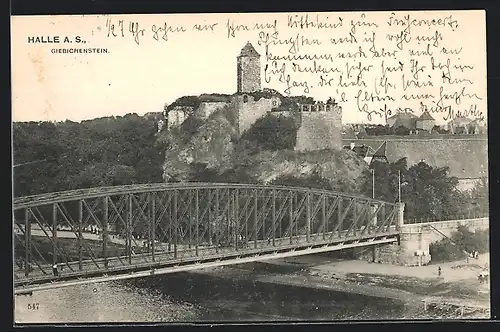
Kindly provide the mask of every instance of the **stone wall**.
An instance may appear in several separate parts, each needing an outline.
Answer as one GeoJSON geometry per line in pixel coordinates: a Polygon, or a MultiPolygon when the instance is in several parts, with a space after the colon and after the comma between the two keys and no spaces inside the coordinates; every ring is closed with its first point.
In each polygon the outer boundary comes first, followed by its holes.
{"type": "Polygon", "coordinates": [[[347,139],[343,140],[343,145],[349,145],[352,141],[357,145],[367,145],[376,150],[385,140],[387,144],[386,156],[390,162],[394,162],[404,157],[407,157],[409,166],[416,164],[421,160],[434,167],[442,167],[446,166],[450,167],[450,175],[460,178],[480,178],[488,175],[488,156],[487,137],[483,138],[459,138],[449,139],[445,138],[411,139],[372,138],[366,139],[347,139]]]}
{"type": "Polygon", "coordinates": [[[202,119],[206,119],[212,114],[216,111],[221,109],[227,105],[227,103],[225,102],[202,102],[196,110],[194,114],[198,117],[202,119]]]}
{"type": "Polygon", "coordinates": [[[189,106],[176,106],[175,108],[168,112],[168,128],[176,127],[181,125],[188,116],[192,113],[194,108],[189,106]]]}
{"type": "Polygon", "coordinates": [[[390,243],[392,244],[375,245],[361,249],[356,249],[354,254],[357,259],[372,262],[405,266],[419,266],[427,264],[430,260],[430,256],[416,256],[414,252],[410,252],[404,245],[396,243],[390,243]]]}
{"type": "Polygon", "coordinates": [[[261,70],[260,61],[259,57],[241,56],[243,57],[238,57],[237,64],[237,92],[252,92],[261,90],[261,70]]]}
{"type": "Polygon", "coordinates": [[[423,239],[424,245],[427,249],[430,243],[436,242],[442,240],[445,236],[450,237],[454,231],[455,232],[460,225],[465,226],[472,231],[477,230],[489,229],[489,218],[477,218],[475,219],[454,220],[448,221],[435,222],[412,224],[405,224],[402,228],[402,232],[409,235],[414,234],[426,234],[423,239]]]}
{"type": "Polygon", "coordinates": [[[270,112],[273,107],[279,106],[279,98],[275,97],[270,99],[262,98],[256,101],[255,101],[253,97],[249,95],[235,95],[232,100],[232,107],[238,110],[238,126],[240,135],[244,133],[253,124],[260,118],[264,116],[266,113],[270,112]]]}
{"type": "Polygon", "coordinates": [[[327,149],[333,149],[340,150],[342,147],[341,130],[341,111],[330,111],[326,112],[301,112],[301,124],[297,134],[297,140],[295,150],[300,151],[309,151],[327,149]]]}
{"type": "Polygon", "coordinates": [[[434,120],[417,120],[416,123],[416,129],[424,130],[430,132],[434,126],[435,122],[434,120]]]}
{"type": "Polygon", "coordinates": [[[449,236],[456,231],[459,225],[467,226],[471,231],[489,229],[489,218],[478,218],[476,219],[470,219],[414,224],[406,224],[402,226],[398,244],[393,244],[373,246],[370,248],[359,249],[354,253],[358,259],[398,265],[412,266],[416,266],[428,264],[431,260],[431,256],[429,252],[429,244],[442,240],[445,236],[449,236]]]}

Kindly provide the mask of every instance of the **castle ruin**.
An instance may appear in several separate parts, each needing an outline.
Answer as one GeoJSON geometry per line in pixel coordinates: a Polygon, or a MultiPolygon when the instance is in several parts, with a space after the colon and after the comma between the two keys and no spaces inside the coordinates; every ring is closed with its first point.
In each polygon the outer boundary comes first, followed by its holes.
{"type": "Polygon", "coordinates": [[[242,49],[240,53],[237,57],[237,93],[246,93],[253,92],[261,90],[261,74],[260,55],[255,49],[250,42],[248,42],[242,49]]]}
{"type": "MultiPolygon", "coordinates": [[[[237,93],[231,96],[216,96],[217,100],[202,100],[195,106],[178,105],[168,113],[168,128],[180,125],[188,116],[192,115],[202,119],[207,119],[212,113],[223,108],[228,107],[236,112],[238,132],[240,136],[247,130],[259,119],[269,113],[277,115],[292,116],[298,119],[299,125],[295,150],[300,151],[307,151],[327,149],[335,149],[340,150],[342,146],[341,132],[342,108],[330,98],[327,102],[297,102],[294,108],[281,107],[283,96],[273,90],[261,89],[261,72],[260,55],[249,41],[242,49],[237,58],[237,93]]],[[[209,97],[213,99],[212,95],[204,95],[209,97]]]]}

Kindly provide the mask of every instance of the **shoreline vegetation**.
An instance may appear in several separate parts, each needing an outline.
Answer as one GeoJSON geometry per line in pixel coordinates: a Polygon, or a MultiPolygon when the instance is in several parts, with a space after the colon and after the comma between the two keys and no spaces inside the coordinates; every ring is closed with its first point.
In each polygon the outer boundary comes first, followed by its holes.
{"type": "Polygon", "coordinates": [[[464,318],[490,318],[490,294],[489,281],[481,284],[478,280],[478,275],[489,262],[489,253],[480,255],[477,259],[455,261],[416,267],[409,267],[375,263],[359,260],[342,260],[326,256],[302,256],[277,260],[199,270],[191,273],[213,276],[230,279],[249,279],[257,282],[296,287],[319,289],[335,292],[350,293],[370,297],[384,298],[398,301],[409,308],[408,315],[397,319],[464,318]],[[442,275],[438,276],[438,267],[442,268],[442,275]]]}
{"type": "MultiPolygon", "coordinates": [[[[389,202],[405,201],[405,220],[447,220],[466,215],[473,216],[487,215],[489,207],[487,177],[468,192],[458,190],[459,178],[450,175],[450,168],[433,166],[423,161],[410,165],[406,157],[391,163],[376,162],[372,164],[373,174],[364,159],[352,151],[321,150],[304,153],[295,151],[296,126],[293,121],[282,121],[278,116],[266,117],[254,124],[243,137],[236,137],[234,112],[214,112],[204,124],[194,117],[175,130],[167,130],[168,126],[157,127],[161,114],[141,117],[136,114],[83,121],[79,123],[68,121],[59,123],[41,122],[15,123],[13,129],[14,158],[17,167],[14,176],[14,197],[82,188],[147,183],[190,181],[245,183],[270,183],[288,186],[298,186],[339,191],[372,197],[389,202]]],[[[489,308],[489,283],[479,283],[478,275],[485,264],[478,262],[488,255],[479,247],[485,237],[472,235],[464,231],[461,236],[451,239],[461,247],[443,242],[433,246],[432,259],[440,258],[438,252],[443,252],[441,259],[454,261],[419,267],[406,267],[349,260],[340,261],[332,256],[305,256],[279,261],[193,272],[224,276],[228,278],[253,278],[261,282],[280,283],[297,287],[313,287],[341,292],[354,292],[385,298],[395,297],[423,310],[423,299],[430,302],[469,304],[489,308]],[[458,256],[463,250],[478,250],[482,259],[468,261],[458,256]],[[438,276],[438,266],[442,267],[442,275],[438,276]]],[[[33,242],[43,252],[35,258],[52,261],[50,240],[46,237],[33,242]]],[[[79,258],[80,250],[73,238],[58,242],[65,247],[68,258],[79,258]]],[[[15,258],[25,256],[21,236],[15,243],[15,258]]],[[[463,315],[486,317],[490,316],[488,311],[463,315]]],[[[99,251],[99,244],[86,241],[94,252],[99,251]]],[[[113,249],[117,255],[124,249],[117,244],[113,249]]],[[[47,210],[45,220],[50,220],[50,210],[47,210]]],[[[192,103],[187,96],[184,102],[192,103]]]]}

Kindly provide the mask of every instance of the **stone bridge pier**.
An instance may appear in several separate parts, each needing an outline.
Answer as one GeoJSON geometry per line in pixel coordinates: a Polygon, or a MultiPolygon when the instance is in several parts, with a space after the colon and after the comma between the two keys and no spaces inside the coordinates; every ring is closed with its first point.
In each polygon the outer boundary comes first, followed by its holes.
{"type": "Polygon", "coordinates": [[[489,229],[489,218],[480,218],[457,220],[442,221],[412,224],[404,224],[404,203],[399,203],[399,213],[397,226],[400,234],[398,243],[379,245],[375,245],[368,249],[364,248],[356,249],[355,254],[357,258],[374,262],[386,263],[398,265],[411,266],[419,266],[429,264],[431,257],[429,250],[430,244],[441,240],[452,235],[452,233],[456,231],[458,226],[467,226],[471,231],[489,229]]]}

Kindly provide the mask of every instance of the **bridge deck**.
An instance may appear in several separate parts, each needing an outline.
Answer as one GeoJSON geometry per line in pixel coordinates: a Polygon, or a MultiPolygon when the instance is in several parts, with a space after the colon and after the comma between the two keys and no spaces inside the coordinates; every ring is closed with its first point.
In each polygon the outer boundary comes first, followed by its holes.
{"type": "Polygon", "coordinates": [[[55,282],[73,282],[79,278],[94,279],[109,275],[120,277],[160,269],[166,272],[197,268],[209,265],[232,264],[248,261],[329,251],[394,241],[399,237],[395,226],[401,224],[402,214],[401,204],[380,201],[368,198],[319,189],[248,184],[199,183],[169,184],[161,183],[84,189],[17,198],[14,203],[15,261],[24,267],[15,271],[15,288],[34,287],[55,282]],[[106,234],[103,238],[83,233],[88,226],[97,227],[106,234]],[[55,262],[60,264],[57,275],[53,275],[52,266],[55,262]],[[126,239],[110,237],[110,233],[121,233],[126,239]],[[69,226],[71,231],[64,233],[58,230],[62,226],[69,226]],[[153,243],[151,250],[140,243],[153,243]],[[168,241],[171,245],[159,243],[155,241],[168,241]],[[58,241],[67,235],[70,240],[58,241]],[[146,240],[135,240],[138,236],[146,240]]]}
{"type": "MultiPolygon", "coordinates": [[[[291,244],[289,238],[283,238],[275,239],[274,245],[266,240],[249,241],[244,248],[227,247],[217,248],[213,245],[198,246],[198,250],[184,246],[178,246],[177,252],[167,250],[166,246],[162,246],[163,250],[155,252],[154,260],[151,252],[147,253],[108,258],[108,265],[106,269],[104,258],[82,261],[81,270],[78,261],[68,262],[58,276],[52,275],[52,265],[41,265],[42,270],[37,267],[27,278],[19,268],[15,273],[15,286],[20,292],[27,287],[32,289],[35,285],[80,278],[93,278],[105,275],[122,274],[141,271],[147,271],[169,267],[176,268],[184,266],[196,266],[203,267],[202,263],[234,261],[233,263],[241,262],[241,259],[252,257],[256,260],[274,258],[286,252],[288,256],[338,250],[360,246],[365,246],[376,243],[388,243],[397,241],[398,232],[392,227],[385,232],[375,234],[354,235],[347,236],[347,231],[328,233],[314,234],[308,243],[305,235],[293,237],[291,244]]],[[[364,227],[356,233],[361,234],[364,227]]]]}

